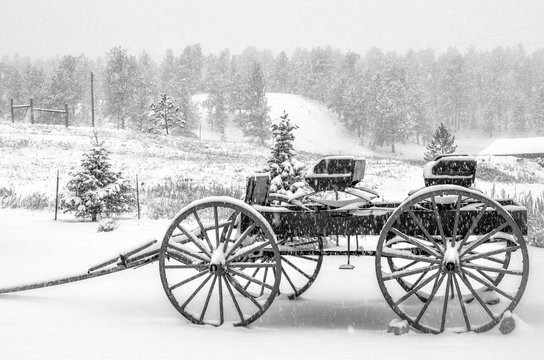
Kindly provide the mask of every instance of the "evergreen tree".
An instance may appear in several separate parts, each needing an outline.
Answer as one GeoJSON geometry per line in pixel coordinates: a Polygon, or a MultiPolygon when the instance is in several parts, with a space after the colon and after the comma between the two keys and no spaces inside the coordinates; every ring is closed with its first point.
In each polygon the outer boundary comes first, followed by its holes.
{"type": "Polygon", "coordinates": [[[161,94],[159,101],[151,104],[151,108],[150,117],[152,121],[151,127],[147,130],[150,132],[159,132],[164,129],[167,135],[174,130],[178,129],[182,132],[186,122],[185,120],[181,118],[179,108],[173,105],[171,98],[166,94],[161,94]]]}
{"type": "Polygon", "coordinates": [[[294,158],[298,155],[294,149],[293,142],[295,138],[293,132],[299,126],[291,123],[287,113],[284,110],[284,115],[280,117],[277,121],[272,122],[271,129],[274,142],[271,148],[271,157],[268,161],[269,168],[272,180],[270,192],[277,192],[281,190],[289,190],[292,183],[302,180],[301,171],[304,166],[294,158]]]}
{"type": "Polygon", "coordinates": [[[263,144],[265,139],[269,136],[270,126],[269,108],[267,102],[265,91],[265,85],[262,70],[260,65],[258,62],[254,62],[246,93],[246,99],[245,112],[239,116],[239,121],[245,136],[257,139],[263,144]]]}
{"type": "Polygon", "coordinates": [[[116,172],[112,170],[112,166],[109,158],[110,153],[98,139],[95,132],[95,137],[92,144],[93,146],[90,151],[84,154],[79,172],[71,173],[71,178],[66,187],[68,192],[64,194],[61,199],[61,208],[65,212],[73,212],[77,218],[85,219],[90,217],[92,221],[97,221],[98,215],[104,215],[119,214],[130,211],[135,202],[133,194],[133,190],[129,183],[123,178],[121,172],[116,172]]]}
{"type": "Polygon", "coordinates": [[[157,91],[156,86],[156,76],[154,69],[154,65],[150,56],[147,52],[143,52],[138,59],[138,64],[137,71],[138,75],[136,79],[134,104],[132,110],[133,125],[136,130],[143,131],[149,128],[149,108],[157,91]]]}
{"type": "Polygon", "coordinates": [[[424,155],[424,160],[429,161],[434,160],[435,157],[441,154],[447,154],[454,153],[457,147],[454,143],[455,139],[444,125],[443,123],[440,123],[439,127],[436,129],[433,137],[429,143],[426,148],[427,150],[424,155]]]}

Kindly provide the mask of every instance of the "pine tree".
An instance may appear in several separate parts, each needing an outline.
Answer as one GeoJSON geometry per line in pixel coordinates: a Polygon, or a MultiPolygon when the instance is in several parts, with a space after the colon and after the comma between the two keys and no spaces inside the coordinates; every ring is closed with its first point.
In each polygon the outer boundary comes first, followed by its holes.
{"type": "Polygon", "coordinates": [[[433,137],[429,143],[426,148],[427,150],[424,155],[424,160],[429,161],[433,160],[437,155],[454,153],[457,147],[454,143],[455,139],[444,125],[443,123],[440,123],[439,127],[436,129],[433,137]]]}
{"type": "Polygon", "coordinates": [[[259,140],[263,145],[265,139],[269,136],[270,126],[269,108],[267,104],[267,100],[265,92],[265,86],[263,74],[261,66],[258,62],[254,62],[246,94],[246,103],[245,107],[246,111],[238,117],[243,132],[246,137],[253,137],[259,140]]]}
{"type": "Polygon", "coordinates": [[[161,94],[160,99],[157,103],[152,103],[151,108],[150,117],[152,121],[151,127],[149,128],[149,132],[159,132],[165,129],[167,136],[174,129],[180,129],[182,132],[186,123],[185,119],[181,119],[179,108],[174,106],[170,97],[166,94],[161,94]]]}
{"type": "Polygon", "coordinates": [[[269,168],[272,180],[270,192],[276,192],[290,189],[291,184],[302,179],[300,171],[303,169],[304,165],[295,159],[297,154],[294,149],[293,142],[295,138],[293,132],[299,126],[291,123],[287,113],[283,112],[285,114],[271,124],[271,131],[273,136],[274,142],[271,148],[271,157],[268,161],[269,168]]]}
{"type": "Polygon", "coordinates": [[[132,188],[128,182],[123,178],[121,172],[116,172],[112,170],[112,166],[109,158],[110,153],[104,146],[103,142],[99,142],[96,133],[92,143],[93,147],[82,158],[80,171],[71,174],[72,178],[68,183],[66,187],[68,192],[61,197],[61,208],[65,212],[73,212],[77,218],[91,218],[92,221],[96,221],[99,215],[103,215],[119,214],[130,211],[135,203],[132,188]]]}

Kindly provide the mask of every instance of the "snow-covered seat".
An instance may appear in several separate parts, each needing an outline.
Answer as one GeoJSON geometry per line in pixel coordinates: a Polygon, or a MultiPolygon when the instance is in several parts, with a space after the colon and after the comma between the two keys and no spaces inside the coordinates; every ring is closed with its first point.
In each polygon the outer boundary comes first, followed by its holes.
{"type": "Polygon", "coordinates": [[[442,184],[452,184],[466,187],[470,187],[474,184],[477,160],[471,156],[463,154],[444,154],[436,157],[434,161],[431,161],[425,164],[423,171],[425,186],[428,186],[442,184]]]}
{"type": "Polygon", "coordinates": [[[366,160],[361,158],[356,158],[352,156],[327,156],[320,160],[310,168],[305,177],[306,182],[317,192],[331,190],[342,191],[346,188],[354,185],[363,179],[365,170],[366,160]]]}

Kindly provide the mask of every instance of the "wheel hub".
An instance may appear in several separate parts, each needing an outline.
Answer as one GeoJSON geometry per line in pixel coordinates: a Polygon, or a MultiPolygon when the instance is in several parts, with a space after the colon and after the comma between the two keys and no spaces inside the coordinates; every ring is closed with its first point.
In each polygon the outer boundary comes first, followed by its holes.
{"type": "Polygon", "coordinates": [[[210,261],[209,270],[210,273],[220,275],[224,273],[225,259],[225,255],[221,246],[219,246],[213,253],[210,261]]]}
{"type": "Polygon", "coordinates": [[[455,272],[459,267],[460,262],[459,261],[459,254],[456,248],[452,247],[450,247],[445,251],[443,261],[443,269],[448,272],[455,272]]]}

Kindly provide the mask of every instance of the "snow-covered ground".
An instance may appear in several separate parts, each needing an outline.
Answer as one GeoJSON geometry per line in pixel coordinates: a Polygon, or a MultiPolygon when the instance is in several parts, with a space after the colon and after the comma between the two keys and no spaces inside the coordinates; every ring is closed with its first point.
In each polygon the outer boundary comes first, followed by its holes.
{"type": "MultiPolygon", "coordinates": [[[[413,333],[399,337],[386,333],[387,324],[395,317],[381,294],[375,278],[373,258],[367,257],[352,259],[356,267],[353,271],[339,270],[338,265],[345,262],[345,258],[328,257],[315,283],[300,299],[292,301],[280,296],[259,320],[247,328],[198,326],[189,323],[171,306],[162,289],[156,264],[78,283],[8,295],[0,295],[0,359],[92,359],[211,358],[232,359],[322,359],[339,358],[406,359],[436,358],[447,359],[510,359],[536,355],[541,349],[540,341],[544,335],[544,288],[540,285],[544,280],[544,249],[530,248],[531,272],[525,293],[516,311],[517,327],[513,334],[504,336],[497,329],[481,334],[460,334],[425,335],[413,333]]],[[[122,220],[118,229],[111,233],[97,233],[95,224],[73,222],[69,217],[53,222],[50,214],[20,210],[0,209],[2,232],[0,239],[0,287],[15,283],[46,279],[60,275],[84,272],[89,267],[151,237],[161,235],[168,221],[122,220]]]]}

